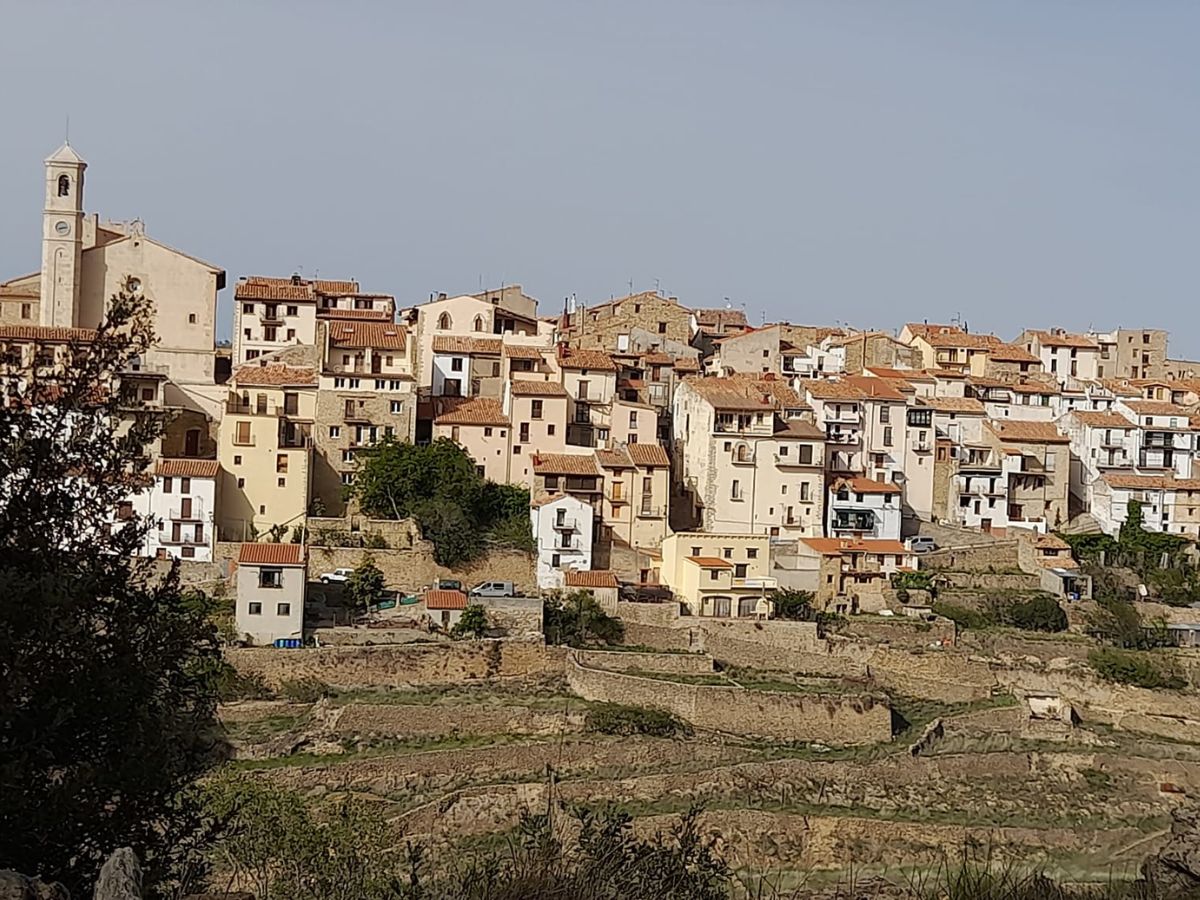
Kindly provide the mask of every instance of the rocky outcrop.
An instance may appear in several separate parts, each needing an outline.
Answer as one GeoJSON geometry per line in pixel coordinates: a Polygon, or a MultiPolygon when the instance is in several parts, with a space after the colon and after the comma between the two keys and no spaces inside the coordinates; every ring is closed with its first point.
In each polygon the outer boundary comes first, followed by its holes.
{"type": "Polygon", "coordinates": [[[1,870],[0,875],[0,900],[69,900],[69,894],[63,886],[57,883],[47,884],[38,879],[32,879],[11,870],[1,870]]]}
{"type": "Polygon", "coordinates": [[[142,900],[142,870],[136,854],[129,848],[121,848],[114,852],[105,863],[101,870],[94,892],[94,900],[142,900]]]}
{"type": "Polygon", "coordinates": [[[1149,858],[1142,866],[1142,876],[1166,895],[1193,896],[1200,891],[1200,805],[1191,804],[1174,810],[1170,837],[1166,845],[1154,856],[1149,858]]]}

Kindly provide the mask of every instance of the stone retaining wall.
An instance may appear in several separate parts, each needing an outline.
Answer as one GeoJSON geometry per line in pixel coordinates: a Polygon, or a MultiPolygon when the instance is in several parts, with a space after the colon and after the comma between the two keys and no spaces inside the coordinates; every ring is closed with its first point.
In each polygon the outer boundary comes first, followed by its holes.
{"type": "Polygon", "coordinates": [[[241,672],[261,674],[270,686],[278,686],[282,681],[311,678],[343,688],[386,686],[393,687],[468,683],[485,679],[561,674],[563,654],[537,641],[484,640],[447,643],[413,644],[365,647],[330,647],[283,650],[272,648],[232,648],[225,651],[227,660],[241,672]]]}
{"type": "Polygon", "coordinates": [[[885,699],[867,694],[856,696],[746,690],[742,688],[678,683],[592,668],[571,657],[567,660],[567,679],[573,691],[588,700],[637,705],[666,710],[701,728],[786,741],[812,741],[836,745],[877,743],[891,741],[891,710],[885,699]]]}
{"type": "Polygon", "coordinates": [[[714,670],[713,659],[709,654],[693,653],[665,653],[589,650],[577,650],[574,655],[582,665],[613,671],[637,671],[670,674],[711,674],[714,670]]]}

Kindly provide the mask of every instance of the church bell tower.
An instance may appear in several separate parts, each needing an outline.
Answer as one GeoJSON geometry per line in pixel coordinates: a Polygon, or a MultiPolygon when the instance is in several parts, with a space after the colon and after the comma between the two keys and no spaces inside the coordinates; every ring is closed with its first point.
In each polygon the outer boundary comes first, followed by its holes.
{"type": "Polygon", "coordinates": [[[65,142],[55,153],[45,160],[45,196],[40,294],[40,322],[43,326],[74,327],[79,300],[82,264],[83,197],[84,175],[87,163],[65,142]]]}

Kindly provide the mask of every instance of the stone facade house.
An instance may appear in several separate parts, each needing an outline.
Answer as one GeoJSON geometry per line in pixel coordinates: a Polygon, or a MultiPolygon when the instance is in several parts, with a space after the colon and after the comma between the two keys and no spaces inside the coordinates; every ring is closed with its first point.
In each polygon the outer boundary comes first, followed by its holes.
{"type": "Polygon", "coordinates": [[[564,313],[559,325],[560,339],[569,342],[573,347],[614,352],[625,352],[631,349],[631,335],[634,330],[642,329],[665,342],[669,341],[687,345],[693,337],[693,313],[674,298],[665,297],[653,291],[648,291],[589,306],[579,306],[574,312],[564,313]]]}

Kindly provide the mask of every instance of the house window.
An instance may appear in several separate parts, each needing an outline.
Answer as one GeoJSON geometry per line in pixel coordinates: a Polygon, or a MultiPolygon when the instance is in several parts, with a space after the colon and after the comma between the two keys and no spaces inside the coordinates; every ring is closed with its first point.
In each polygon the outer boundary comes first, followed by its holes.
{"type": "Polygon", "coordinates": [[[890,422],[890,407],[885,404],[880,406],[879,413],[879,420],[881,424],[886,424],[890,422]]]}
{"type": "MultiPolygon", "coordinates": [[[[518,444],[514,444],[513,449],[513,455],[521,455],[521,446],[518,444]]],[[[497,451],[498,454],[501,451],[497,451]]]]}
{"type": "Polygon", "coordinates": [[[285,453],[277,453],[276,468],[277,473],[288,473],[288,455],[285,453]]]}
{"type": "Polygon", "coordinates": [[[731,498],[734,500],[740,500],[741,498],[740,481],[737,479],[733,479],[731,486],[731,498]]]}
{"type": "Polygon", "coordinates": [[[133,517],[133,507],[131,501],[121,501],[117,507],[117,520],[127,520],[133,517]]]}
{"type": "Polygon", "coordinates": [[[252,445],[251,434],[251,423],[247,421],[240,421],[236,423],[236,430],[234,443],[238,445],[252,445]]]}
{"type": "Polygon", "coordinates": [[[282,588],[282,568],[262,567],[259,571],[259,588],[282,588]]]}
{"type": "Polygon", "coordinates": [[[245,315],[253,315],[254,311],[254,303],[242,303],[242,313],[245,315]]]}
{"type": "Polygon", "coordinates": [[[233,464],[239,467],[242,463],[242,455],[235,455],[233,458],[233,464]]]}
{"type": "Polygon", "coordinates": [[[667,330],[667,322],[658,322],[658,334],[666,334],[667,330]]]}
{"type": "Polygon", "coordinates": [[[802,464],[811,464],[813,460],[813,447],[810,445],[801,445],[797,448],[798,452],[798,461],[802,464]]]}
{"type": "Polygon", "coordinates": [[[519,441],[526,444],[529,440],[529,423],[527,422],[520,423],[519,441]]]}
{"type": "Polygon", "coordinates": [[[248,613],[251,615],[262,615],[262,602],[250,602],[248,605],[248,613]]]}
{"type": "Polygon", "coordinates": [[[460,438],[460,426],[454,425],[451,429],[451,439],[456,442],[458,442],[460,438]]]}
{"type": "Polygon", "coordinates": [[[21,319],[32,319],[32,305],[28,303],[23,303],[21,306],[21,319]]]}
{"type": "Polygon", "coordinates": [[[330,439],[338,439],[340,436],[340,426],[329,426],[329,435],[330,439]]]}
{"type": "Polygon", "coordinates": [[[290,615],[290,603],[285,602],[277,603],[277,615],[283,617],[290,615]]]}
{"type": "Polygon", "coordinates": [[[460,357],[456,357],[451,359],[451,370],[457,372],[463,371],[463,359],[460,357]]]}
{"type": "Polygon", "coordinates": [[[286,477],[279,477],[277,480],[277,487],[282,488],[286,487],[286,477]]]}
{"type": "Polygon", "coordinates": [[[197,324],[197,317],[195,313],[190,313],[188,316],[188,320],[189,324],[197,324]]]}
{"type": "Polygon", "coordinates": [[[547,434],[552,437],[555,433],[555,424],[548,424],[547,429],[547,434]]]}
{"type": "Polygon", "coordinates": [[[801,482],[799,485],[799,491],[800,499],[802,502],[811,500],[810,494],[811,486],[809,482],[801,482]]]}
{"type": "Polygon", "coordinates": [[[170,494],[173,490],[173,479],[170,477],[165,477],[163,480],[163,493],[170,494]]]}
{"type": "Polygon", "coordinates": [[[484,321],[482,315],[477,315],[474,320],[473,325],[473,330],[476,332],[480,332],[484,331],[484,321]]]}
{"type": "Polygon", "coordinates": [[[551,561],[551,566],[554,568],[558,568],[561,563],[561,558],[560,554],[552,554],[551,561]]]}
{"type": "Polygon", "coordinates": [[[290,317],[294,317],[298,315],[298,307],[294,305],[290,305],[286,307],[286,314],[290,317]]]}
{"type": "Polygon", "coordinates": [[[484,437],[491,437],[493,433],[493,428],[489,426],[484,428],[484,437]]]}
{"type": "Polygon", "coordinates": [[[237,480],[237,487],[240,489],[244,488],[245,484],[245,478],[239,477],[237,480]]]}
{"type": "Polygon", "coordinates": [[[549,475],[545,477],[545,485],[546,489],[552,491],[558,489],[559,478],[555,475],[549,475]]]}
{"type": "Polygon", "coordinates": [[[886,426],[883,430],[883,445],[889,447],[893,446],[893,430],[891,426],[886,426]]]}
{"type": "Polygon", "coordinates": [[[709,569],[709,576],[711,581],[716,581],[719,577],[719,572],[715,569],[709,569]]]}
{"type": "Polygon", "coordinates": [[[439,317],[437,326],[439,330],[449,330],[452,326],[452,320],[449,314],[444,311],[439,317]]]}
{"type": "Polygon", "coordinates": [[[636,410],[631,410],[629,416],[629,427],[632,431],[637,428],[638,414],[636,410]]]}
{"type": "Polygon", "coordinates": [[[734,578],[746,578],[747,574],[747,564],[743,563],[737,563],[735,566],[734,578]]]}
{"type": "Polygon", "coordinates": [[[190,493],[190,477],[181,477],[180,482],[180,494],[186,494],[190,493]]]}
{"type": "Polygon", "coordinates": [[[294,328],[287,328],[287,340],[294,340],[296,336],[296,332],[294,328]]]}
{"type": "Polygon", "coordinates": [[[541,419],[543,416],[543,400],[533,400],[531,404],[531,417],[534,419],[541,419]]]}

